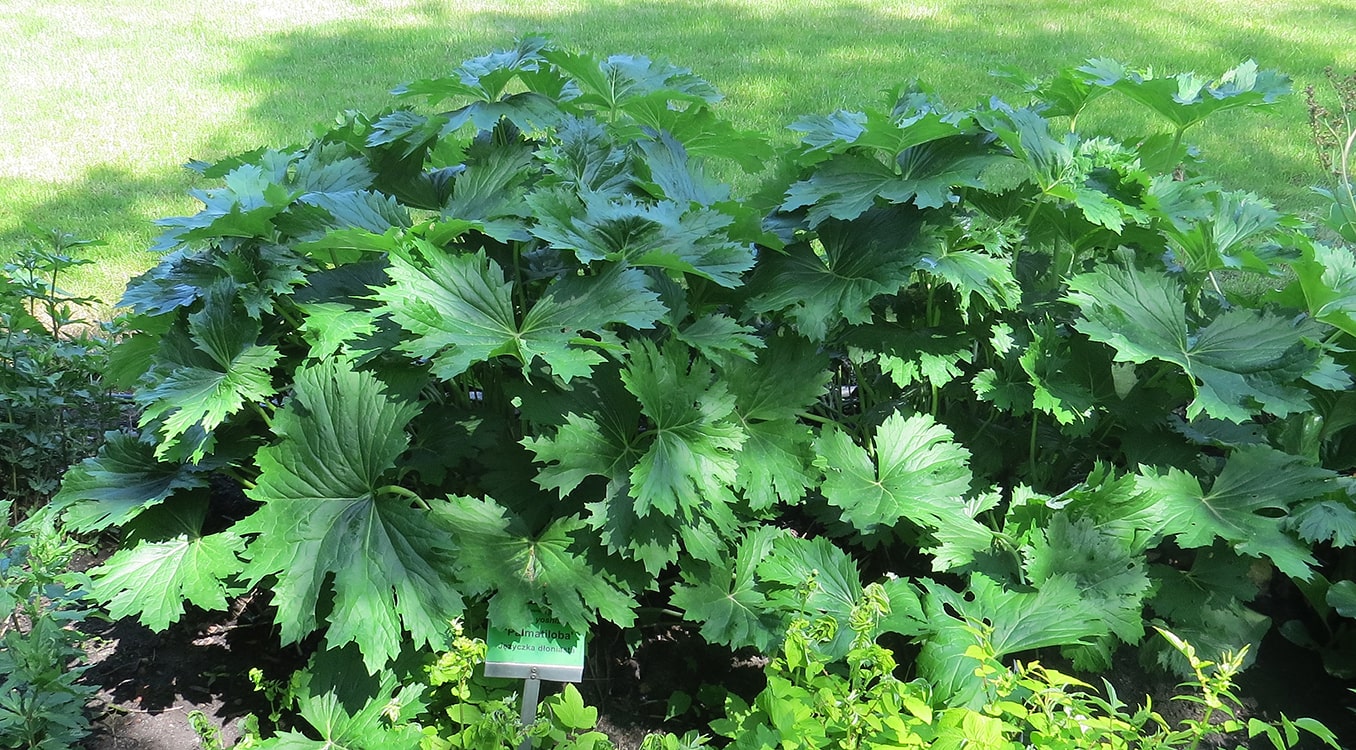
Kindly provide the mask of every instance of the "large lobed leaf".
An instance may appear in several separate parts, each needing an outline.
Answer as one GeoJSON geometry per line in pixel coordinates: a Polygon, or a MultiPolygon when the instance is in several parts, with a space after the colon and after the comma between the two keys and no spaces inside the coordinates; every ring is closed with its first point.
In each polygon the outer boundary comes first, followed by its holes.
{"type": "Polygon", "coordinates": [[[173,329],[164,340],[155,370],[161,377],[155,385],[137,392],[136,399],[144,408],[139,425],[153,428],[160,439],[155,450],[156,457],[163,459],[178,452],[181,437],[188,437],[184,444],[189,462],[200,461],[208,451],[208,443],[202,438],[249,403],[263,401],[274,393],[271,370],[281,356],[277,346],[259,343],[262,325],[257,321],[240,317],[231,285],[217,285],[211,291],[203,308],[187,317],[187,327],[173,329]]]}
{"type": "Polygon", "coordinates": [[[592,541],[591,535],[580,533],[586,526],[576,515],[557,519],[535,535],[523,528],[521,521],[493,501],[457,497],[434,511],[452,531],[459,548],[456,560],[459,577],[466,582],[468,593],[492,592],[489,617],[498,623],[531,621],[530,607],[535,605],[550,612],[555,619],[577,631],[585,631],[598,616],[627,628],[635,619],[636,600],[605,573],[589,563],[582,548],[592,541]]]}
{"type": "Polygon", "coordinates": [[[581,332],[599,336],[608,325],[620,324],[638,328],[651,328],[665,310],[639,270],[611,267],[594,276],[570,278],[558,283],[518,319],[512,282],[505,279],[502,269],[484,254],[449,255],[419,240],[411,254],[393,256],[389,273],[393,283],[375,294],[399,325],[414,335],[401,344],[403,351],[431,360],[434,374],[449,381],[476,363],[504,356],[512,357],[527,369],[538,358],[564,381],[589,373],[602,359],[595,348],[596,339],[584,337],[581,332]]]}
{"type": "Polygon", "coordinates": [[[202,529],[208,513],[208,502],[204,494],[176,500],[172,507],[161,506],[143,515],[135,526],[127,526],[128,535],[137,540],[135,546],[118,551],[89,573],[93,581],[90,592],[93,597],[105,603],[114,619],[135,615],[142,624],[154,630],[162,630],[181,617],[186,602],[207,610],[225,610],[229,597],[242,592],[235,579],[243,564],[237,555],[244,549],[244,541],[236,534],[229,531],[203,536],[202,529]],[[147,516],[158,516],[146,523],[147,516]],[[142,531],[153,532],[142,537],[142,531]]]}
{"type": "Polygon", "coordinates": [[[708,567],[699,567],[700,575],[689,570],[684,576],[684,582],[674,587],[670,603],[683,611],[686,619],[701,623],[701,635],[710,642],[725,644],[735,648],[751,645],[766,652],[779,637],[779,620],[766,595],[756,586],[755,573],[760,563],[769,555],[778,532],[770,527],[759,527],[747,533],[733,556],[726,556],[708,567]]]}
{"type": "Polygon", "coordinates": [[[1302,458],[1264,446],[1244,446],[1234,451],[1207,491],[1196,477],[1177,469],[1143,471],[1138,482],[1142,488],[1154,493],[1159,500],[1152,509],[1163,532],[1174,536],[1181,546],[1191,548],[1208,546],[1217,538],[1233,543],[1238,552],[1256,557],[1265,555],[1290,577],[1306,579],[1314,560],[1308,549],[1282,530],[1282,518],[1295,503],[1325,494],[1335,488],[1336,474],[1310,464],[1302,458]]]}
{"type": "Polygon", "coordinates": [[[744,433],[731,418],[735,403],[725,384],[715,380],[711,369],[699,361],[690,363],[687,347],[671,344],[659,349],[643,339],[631,348],[628,365],[622,370],[622,381],[641,404],[642,411],[651,423],[650,444],[630,472],[632,494],[636,501],[636,512],[643,516],[655,511],[673,517],[679,508],[698,508],[727,501],[737,473],[736,453],[744,441],[744,433]]]}
{"type": "Polygon", "coordinates": [[[855,222],[829,221],[819,226],[817,240],[797,242],[788,246],[785,253],[764,253],[749,286],[749,310],[755,313],[784,312],[797,330],[813,341],[822,341],[842,323],[859,324],[871,321],[870,301],[879,296],[896,293],[908,284],[915,266],[925,252],[917,238],[922,216],[905,208],[875,210],[855,222]]]}
{"type": "Polygon", "coordinates": [[[923,646],[917,661],[920,674],[928,679],[942,695],[949,696],[949,705],[983,705],[987,684],[976,673],[977,662],[965,653],[968,648],[986,643],[997,658],[1035,648],[1081,644],[1107,634],[1106,621],[1095,612],[1089,617],[1087,600],[1080,596],[1074,578],[1063,576],[1050,578],[1035,592],[1019,592],[1004,588],[987,577],[978,574],[970,576],[968,589],[960,593],[933,581],[922,582],[924,619],[923,646]]]}
{"type": "Polygon", "coordinates": [[[117,552],[91,574],[96,580],[90,591],[94,597],[106,602],[110,618],[119,619],[133,615],[144,625],[156,631],[163,630],[183,614],[185,601],[207,610],[225,610],[228,595],[241,593],[223,582],[241,568],[237,554],[244,549],[244,542],[235,534],[225,532],[205,537],[180,536],[171,540],[155,542],[143,541],[131,549],[117,552]]]}
{"type": "Polygon", "coordinates": [[[395,657],[404,642],[435,646],[443,641],[449,620],[461,612],[461,598],[452,586],[453,560],[447,531],[430,520],[438,517],[412,507],[408,499],[382,490],[383,481],[408,443],[404,428],[416,412],[415,406],[390,400],[374,375],[354,372],[336,361],[298,370],[295,394],[272,425],[279,441],[258,452],[259,481],[247,494],[264,506],[234,528],[234,532],[251,537],[245,574],[254,583],[270,577],[283,641],[295,641],[316,628],[316,607],[327,590],[334,594],[326,640],[332,648],[354,641],[371,671],[395,657]]]}
{"type": "Polygon", "coordinates": [[[885,419],[876,432],[871,451],[857,445],[847,433],[835,425],[827,426],[816,443],[816,466],[826,474],[820,490],[830,504],[840,509],[844,520],[863,533],[874,533],[904,518],[925,529],[949,528],[957,538],[954,527],[975,529],[980,549],[986,549],[991,536],[973,517],[971,508],[963,501],[972,479],[968,464],[969,452],[953,440],[952,432],[925,414],[906,417],[898,412],[885,419]]]}
{"type": "Polygon", "coordinates": [[[108,436],[98,455],[75,466],[63,478],[61,490],[53,499],[54,504],[66,507],[64,521],[71,530],[85,532],[102,530],[110,526],[126,524],[142,511],[159,504],[180,491],[205,488],[208,484],[207,472],[211,467],[156,461],[152,444],[125,433],[116,433],[108,436]]]}
{"type": "Polygon", "coordinates": [[[1117,361],[1140,364],[1154,360],[1174,364],[1190,377],[1196,398],[1186,407],[1189,419],[1203,414],[1240,423],[1249,420],[1257,408],[1282,417],[1308,408],[1308,396],[1298,382],[1319,364],[1319,354],[1310,342],[1318,339],[1322,329],[1313,321],[1287,319],[1271,313],[1243,308],[1231,309],[1202,324],[1189,323],[1182,288],[1166,275],[1122,266],[1110,266],[1070,279],[1067,300],[1080,308],[1083,318],[1075,324],[1086,336],[1115,347],[1117,361]]]}

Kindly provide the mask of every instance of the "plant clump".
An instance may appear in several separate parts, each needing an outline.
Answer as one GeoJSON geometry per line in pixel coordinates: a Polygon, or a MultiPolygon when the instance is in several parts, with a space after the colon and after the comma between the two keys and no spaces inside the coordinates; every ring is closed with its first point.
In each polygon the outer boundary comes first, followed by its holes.
{"type": "MultiPolygon", "coordinates": [[[[983,668],[1035,649],[1057,649],[1082,670],[1106,669],[1121,648],[1189,677],[1219,653],[1252,654],[1272,623],[1253,606],[1264,570],[1322,601],[1348,584],[1318,547],[1346,552],[1356,538],[1352,396],[1353,279],[1350,250],[1320,243],[1263,198],[1202,177],[1183,135],[1225,110],[1269,105],[1289,89],[1286,78],[1247,62],[1217,78],[1156,76],[1102,59],[1030,83],[1031,102],[951,108],[921,85],[899,89],[882,106],[799,118],[800,145],[781,151],[719,118],[717,91],[687,69],[637,56],[590,57],[534,38],[401,88],[388,111],[345,114],[310,142],[196,166],[221,186],[198,192],[199,214],[162,220],[164,261],[127,287],[130,336],[113,354],[112,369],[136,380],[140,422],[67,474],[56,502],[72,530],[124,529],[125,546],[92,572],[91,593],[116,616],[164,629],[190,606],[216,611],[250,588],[269,593],[283,643],[317,637],[325,667],[299,677],[296,705],[323,741],[338,744],[382,732],[389,748],[425,742],[408,661],[460,648],[452,623],[525,620],[536,606],[577,631],[605,621],[626,629],[677,616],[712,643],[765,651],[811,647],[787,634],[812,626],[822,659],[886,662],[852,622],[912,643],[925,691],[905,694],[913,718],[952,706],[986,726],[998,682],[983,668]],[[1077,113],[1103,94],[1158,112],[1171,128],[1124,141],[1078,130],[1077,113]],[[239,520],[213,515],[209,485],[223,475],[241,485],[250,503],[239,520]],[[367,706],[355,712],[323,674],[370,674],[367,706]],[[713,175],[777,164],[758,193],[745,197],[713,175]],[[1148,636],[1155,625],[1170,629],[1197,652],[1148,636]]],[[[592,721],[568,692],[555,708],[557,741],[592,742],[592,721]]],[[[263,746],[303,747],[298,733],[263,746]]]]}

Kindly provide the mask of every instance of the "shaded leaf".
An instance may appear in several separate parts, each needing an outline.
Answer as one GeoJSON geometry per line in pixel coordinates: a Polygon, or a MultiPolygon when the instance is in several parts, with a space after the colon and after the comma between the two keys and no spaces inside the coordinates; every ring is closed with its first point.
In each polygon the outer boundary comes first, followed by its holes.
{"type": "Polygon", "coordinates": [[[530,606],[538,606],[575,631],[586,631],[598,616],[626,628],[634,621],[636,602],[632,594],[620,587],[611,577],[588,562],[581,549],[588,544],[587,535],[580,539],[584,523],[576,516],[555,519],[537,534],[529,534],[516,518],[491,500],[455,497],[435,510],[452,531],[458,545],[457,570],[469,593],[494,593],[490,601],[490,618],[496,622],[531,622],[530,606]]]}

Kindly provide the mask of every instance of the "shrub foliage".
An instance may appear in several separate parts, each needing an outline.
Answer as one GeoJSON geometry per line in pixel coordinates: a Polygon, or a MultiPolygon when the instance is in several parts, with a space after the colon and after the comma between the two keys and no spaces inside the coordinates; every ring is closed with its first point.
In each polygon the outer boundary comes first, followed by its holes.
{"type": "MultiPolygon", "coordinates": [[[[329,650],[352,644],[373,673],[409,647],[447,648],[454,619],[487,605],[490,618],[519,618],[536,604],[577,629],[604,620],[627,628],[658,605],[680,612],[711,642],[773,650],[796,617],[847,617],[861,605],[863,582],[887,576],[890,615],[881,625],[920,644],[916,670],[951,705],[984,705],[987,687],[963,655],[981,645],[994,659],[1038,647],[1063,647],[1080,667],[1105,667],[1116,648],[1146,643],[1165,664],[1189,671],[1180,652],[1146,637],[1146,622],[1162,622],[1208,656],[1257,644],[1270,622],[1249,606],[1268,570],[1290,578],[1326,607],[1333,559],[1356,540],[1351,337],[1356,334],[1356,266],[1348,249],[1320,244],[1262,198],[1205,180],[1182,134],[1223,110],[1269,104],[1289,88],[1285,78],[1246,63],[1216,79],[1154,76],[1102,59],[1027,84],[1030,102],[951,108],[920,86],[901,87],[882,107],[799,118],[800,145],[780,151],[719,119],[714,88],[687,70],[637,56],[590,57],[532,39],[397,90],[396,107],[373,115],[348,112],[307,144],[252,152],[198,168],[221,186],[200,192],[199,214],[163,220],[165,260],[127,288],[135,336],[114,353],[114,372],[135,386],[142,421],[67,475],[58,501],[79,531],[123,526],[128,545],[93,572],[93,592],[117,615],[165,628],[190,605],[216,610],[251,586],[271,591],[284,642],[321,632],[329,650]],[[1165,130],[1118,139],[1081,133],[1076,115],[1104,94],[1161,114],[1165,130]],[[233,476],[252,502],[242,518],[223,520],[210,506],[210,480],[233,476]],[[767,168],[762,189],[743,197],[715,176],[767,168]]],[[[847,627],[825,652],[839,659],[854,645],[847,627]]]]}

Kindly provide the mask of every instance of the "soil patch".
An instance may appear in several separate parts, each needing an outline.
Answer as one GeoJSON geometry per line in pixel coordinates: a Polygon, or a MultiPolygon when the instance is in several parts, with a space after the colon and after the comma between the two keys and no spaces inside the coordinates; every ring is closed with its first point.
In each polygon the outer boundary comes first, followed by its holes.
{"type": "Polygon", "coordinates": [[[86,750],[130,750],[134,748],[177,750],[199,747],[199,737],[189,717],[194,711],[203,713],[203,720],[220,731],[227,747],[240,736],[234,721],[250,713],[266,716],[271,708],[264,697],[254,689],[247,675],[250,667],[261,667],[269,675],[285,675],[305,663],[298,650],[280,648],[271,623],[244,599],[229,613],[192,612],[162,633],[156,633],[129,618],[115,622],[88,621],[90,665],[83,681],[99,688],[92,708],[96,716],[91,737],[85,743],[86,750]]]}

